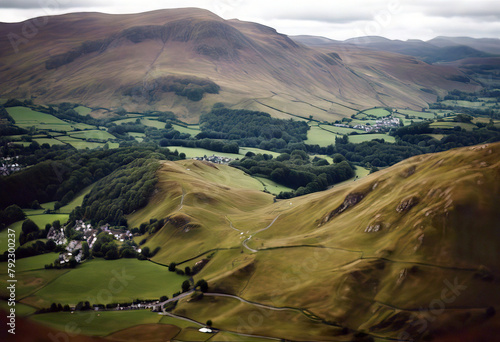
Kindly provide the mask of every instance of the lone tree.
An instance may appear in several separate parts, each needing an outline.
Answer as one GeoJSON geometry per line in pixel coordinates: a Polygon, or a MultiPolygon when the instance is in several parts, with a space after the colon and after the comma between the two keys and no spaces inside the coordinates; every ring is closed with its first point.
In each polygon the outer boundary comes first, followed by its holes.
{"type": "Polygon", "coordinates": [[[208,291],[208,283],[203,279],[202,279],[197,282],[195,287],[199,287],[200,289],[200,291],[204,292],[204,293],[208,291]]]}
{"type": "Polygon", "coordinates": [[[168,270],[171,272],[175,272],[176,268],[176,264],[175,262],[171,262],[169,265],[168,270]]]}
{"type": "Polygon", "coordinates": [[[190,283],[189,280],[185,280],[182,284],[182,292],[184,293],[188,291],[189,291],[190,287],[190,283]]]}
{"type": "Polygon", "coordinates": [[[207,320],[206,324],[208,327],[212,327],[212,323],[213,324],[211,320],[207,320]]]}

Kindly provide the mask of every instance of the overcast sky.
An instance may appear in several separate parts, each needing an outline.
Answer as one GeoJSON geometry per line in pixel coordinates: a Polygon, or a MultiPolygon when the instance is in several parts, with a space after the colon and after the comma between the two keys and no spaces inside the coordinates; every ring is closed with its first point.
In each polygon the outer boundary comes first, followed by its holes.
{"type": "Polygon", "coordinates": [[[226,19],[236,18],[243,20],[256,22],[273,27],[281,33],[292,35],[317,35],[340,40],[360,36],[373,35],[382,36],[392,39],[421,39],[426,40],[439,36],[468,36],[477,38],[484,37],[500,38],[500,0],[317,0],[301,1],[279,0],[113,0],[106,1],[90,0],[0,0],[0,22],[16,22],[39,16],[86,11],[95,11],[109,13],[135,13],[164,8],[193,7],[205,8],[226,19]]]}

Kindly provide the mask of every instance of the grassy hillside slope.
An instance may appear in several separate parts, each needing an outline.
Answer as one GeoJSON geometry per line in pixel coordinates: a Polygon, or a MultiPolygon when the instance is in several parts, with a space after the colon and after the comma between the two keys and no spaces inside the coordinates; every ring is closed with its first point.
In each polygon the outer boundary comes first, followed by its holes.
{"type": "Polygon", "coordinates": [[[382,339],[421,339],[491,323],[498,328],[498,321],[490,319],[500,304],[498,247],[500,214],[497,209],[500,198],[500,143],[459,149],[437,154],[417,156],[357,181],[323,192],[273,203],[272,196],[248,189],[253,180],[236,170],[194,161],[165,163],[160,172],[160,188],[148,206],[130,217],[129,222],[141,223],[151,215],[167,219],[167,225],[147,239],[146,246],[163,246],[154,260],[163,263],[175,262],[190,267],[204,258],[209,262],[194,278],[209,280],[210,292],[228,295],[223,298],[208,294],[200,301],[181,300],[174,313],[201,321],[212,319],[216,327],[226,330],[298,340],[344,340],[365,334],[382,339]]]}

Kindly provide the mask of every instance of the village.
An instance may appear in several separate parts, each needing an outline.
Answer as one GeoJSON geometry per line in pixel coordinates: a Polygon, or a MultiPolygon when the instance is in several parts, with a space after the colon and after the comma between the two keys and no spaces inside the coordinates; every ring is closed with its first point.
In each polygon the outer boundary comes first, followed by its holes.
{"type": "Polygon", "coordinates": [[[6,158],[0,158],[0,175],[3,176],[7,176],[22,169],[20,164],[18,164],[16,160],[19,157],[12,157],[14,158],[8,157],[4,157],[6,158]]]}
{"type": "MultiPolygon", "coordinates": [[[[64,232],[64,227],[58,229],[51,227],[47,235],[47,240],[53,240],[56,244],[62,246],[66,245],[65,252],[60,253],[59,258],[59,264],[63,265],[69,262],[73,256],[78,263],[83,262],[83,254],[81,253],[82,247],[82,242],[86,241],[90,249],[92,248],[97,239],[97,235],[102,232],[112,235],[117,241],[122,242],[131,239],[133,235],[130,230],[122,231],[111,230],[108,224],[102,226],[98,229],[91,226],[91,224],[83,222],[82,220],[77,220],[74,229],[74,230],[83,234],[82,240],[72,240],[68,242],[64,232]]],[[[140,254],[141,249],[133,245],[133,249],[140,254]]]]}
{"type": "Polygon", "coordinates": [[[387,116],[379,119],[380,120],[376,120],[376,122],[373,126],[368,123],[365,125],[357,125],[353,126],[354,129],[358,129],[367,132],[375,133],[376,132],[380,133],[389,131],[391,128],[395,128],[400,127],[400,119],[391,116],[387,116]]]}

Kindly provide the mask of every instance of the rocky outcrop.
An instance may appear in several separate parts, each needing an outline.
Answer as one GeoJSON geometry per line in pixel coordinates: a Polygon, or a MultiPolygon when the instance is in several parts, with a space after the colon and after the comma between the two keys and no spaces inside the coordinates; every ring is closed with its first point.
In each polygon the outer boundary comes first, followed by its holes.
{"type": "Polygon", "coordinates": [[[397,206],[396,211],[399,213],[405,212],[410,210],[413,207],[419,203],[419,198],[416,196],[411,196],[401,201],[399,205],[397,206]]]}

